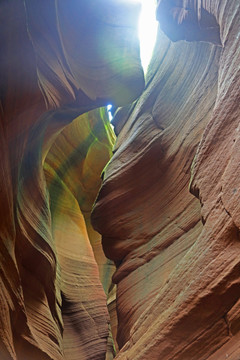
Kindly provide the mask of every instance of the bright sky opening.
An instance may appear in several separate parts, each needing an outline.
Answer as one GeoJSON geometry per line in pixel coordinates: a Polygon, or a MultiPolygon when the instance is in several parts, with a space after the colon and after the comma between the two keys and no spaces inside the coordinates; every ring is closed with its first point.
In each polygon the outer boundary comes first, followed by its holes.
{"type": "Polygon", "coordinates": [[[140,53],[142,65],[144,69],[145,73],[152,56],[152,54],[156,39],[158,21],[157,23],[155,14],[156,8],[156,0],[138,0],[141,2],[142,6],[139,21],[138,31],[140,44],[140,53]]]}
{"type": "Polygon", "coordinates": [[[111,110],[112,109],[112,105],[110,103],[108,106],[107,104],[107,107],[108,117],[111,122],[113,118],[111,110]]]}
{"type": "MultiPolygon", "coordinates": [[[[156,41],[157,29],[158,23],[156,20],[155,12],[156,10],[156,0],[133,0],[141,3],[141,11],[139,19],[138,27],[138,31],[140,46],[140,55],[143,68],[145,73],[147,72],[147,68],[151,59],[153,51],[154,46],[156,41]]],[[[108,104],[107,109],[110,122],[113,119],[111,111],[112,105],[108,104]]],[[[130,0],[128,1],[134,1],[130,0]]]]}

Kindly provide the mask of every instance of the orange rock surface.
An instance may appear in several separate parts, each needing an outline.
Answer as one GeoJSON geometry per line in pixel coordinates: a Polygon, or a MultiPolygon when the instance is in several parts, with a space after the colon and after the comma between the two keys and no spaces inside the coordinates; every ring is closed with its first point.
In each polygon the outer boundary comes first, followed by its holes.
{"type": "Polygon", "coordinates": [[[102,234],[104,252],[118,266],[112,280],[117,284],[118,343],[121,349],[115,359],[130,360],[208,360],[227,359],[236,360],[240,358],[239,334],[240,319],[239,312],[240,284],[239,235],[239,142],[240,98],[240,3],[236,1],[175,1],[159,0],[157,14],[161,27],[171,40],[159,29],[154,55],[148,71],[146,90],[132,107],[118,111],[114,121],[118,136],[113,156],[105,172],[105,176],[92,217],[94,228],[102,234]]]}
{"type": "Polygon", "coordinates": [[[111,360],[115,357],[120,360],[240,360],[240,216],[239,203],[240,37],[240,0],[157,0],[156,16],[160,24],[155,50],[146,78],[146,88],[140,63],[137,30],[138,3],[119,0],[73,0],[69,1],[5,0],[0,4],[0,36],[1,42],[0,65],[0,200],[0,360],[111,360]],[[111,157],[115,137],[104,107],[109,103],[119,106],[114,121],[117,138],[111,157]]]}
{"type": "Polygon", "coordinates": [[[122,105],[134,100],[142,91],[144,80],[139,57],[139,47],[136,35],[136,24],[139,7],[135,4],[129,5],[111,0],[95,2],[91,1],[72,1],[68,4],[64,1],[5,1],[0,4],[1,69],[0,128],[0,192],[1,196],[0,223],[0,360],[59,360],[72,359],[95,360],[106,359],[109,317],[107,310],[107,299],[104,291],[109,285],[113,265],[106,260],[100,247],[100,236],[93,231],[89,221],[90,211],[100,185],[102,169],[110,159],[114,136],[104,109],[93,110],[111,102],[122,105]],[[104,286],[99,281],[102,277],[104,286]]]}

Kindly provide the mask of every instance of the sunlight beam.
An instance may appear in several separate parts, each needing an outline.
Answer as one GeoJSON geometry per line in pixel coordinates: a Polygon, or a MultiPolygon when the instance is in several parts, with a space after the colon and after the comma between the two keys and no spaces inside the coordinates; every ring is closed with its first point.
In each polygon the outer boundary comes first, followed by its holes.
{"type": "MultiPolygon", "coordinates": [[[[140,55],[142,66],[145,74],[146,72],[152,56],[153,50],[156,40],[158,22],[157,22],[155,14],[157,0],[127,0],[129,1],[133,1],[141,3],[141,10],[139,18],[138,27],[138,33],[140,45],[140,55]]],[[[110,122],[113,118],[111,111],[112,105],[108,104],[107,109],[110,122]]]]}
{"type": "Polygon", "coordinates": [[[139,0],[142,6],[139,21],[138,31],[140,44],[140,55],[143,68],[145,73],[146,73],[148,65],[151,59],[154,46],[156,41],[157,29],[158,22],[157,22],[155,14],[156,8],[156,0],[139,0]]]}

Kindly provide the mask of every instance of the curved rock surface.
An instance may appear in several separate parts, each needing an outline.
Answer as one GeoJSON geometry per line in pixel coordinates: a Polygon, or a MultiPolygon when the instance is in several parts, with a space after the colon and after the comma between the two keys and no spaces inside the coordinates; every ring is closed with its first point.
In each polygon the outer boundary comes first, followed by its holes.
{"type": "MultiPolygon", "coordinates": [[[[1,71],[0,132],[1,159],[0,164],[0,190],[1,196],[0,219],[0,360],[22,360],[105,359],[109,322],[104,291],[100,281],[106,261],[99,249],[100,238],[89,225],[89,212],[99,188],[101,171],[110,157],[114,136],[103,110],[96,110],[79,118],[83,113],[105,105],[110,101],[120,105],[133,101],[142,90],[144,82],[139,56],[139,48],[136,36],[137,5],[110,0],[98,2],[96,7],[92,1],[73,1],[66,6],[65,1],[5,1],[0,4],[1,71]],[[100,277],[97,263],[100,263],[100,277]]],[[[108,272],[112,265],[107,264],[108,272]]]]}
{"type": "Polygon", "coordinates": [[[135,103],[119,110],[115,118],[115,128],[118,136],[112,161],[105,167],[111,156],[114,136],[104,108],[96,109],[109,103],[120,106],[133,102],[143,90],[144,80],[139,58],[139,50],[136,32],[138,4],[121,0],[75,0],[67,1],[3,0],[0,6],[1,71],[0,104],[0,198],[0,360],[113,360],[114,352],[111,337],[118,342],[116,359],[123,360],[240,360],[240,341],[239,180],[240,61],[240,0],[158,0],[156,17],[160,22],[157,43],[148,73],[145,91],[135,103]],[[104,167],[104,179],[92,217],[94,227],[103,235],[103,250],[100,236],[90,224],[90,212],[101,183],[100,176],[104,167]],[[115,311],[115,287],[110,283],[115,264],[117,268],[113,276],[117,289],[116,303],[118,320],[115,311]]]}
{"type": "Polygon", "coordinates": [[[118,342],[120,349],[117,359],[204,360],[226,359],[236,360],[240,357],[239,333],[240,264],[239,259],[239,160],[238,131],[240,116],[240,39],[239,35],[240,17],[240,5],[238,1],[175,1],[159,0],[156,14],[163,30],[174,42],[170,40],[159,30],[157,42],[148,74],[147,86],[142,96],[131,108],[119,110],[114,121],[118,136],[113,157],[105,172],[105,176],[92,217],[94,227],[103,235],[103,247],[106,255],[118,265],[113,279],[117,284],[118,342]]]}
{"type": "Polygon", "coordinates": [[[108,315],[105,296],[100,279],[98,267],[94,255],[93,249],[100,263],[102,273],[107,264],[99,250],[99,237],[94,236],[88,220],[91,209],[101,182],[100,174],[103,168],[110,158],[114,139],[114,135],[110,126],[104,109],[92,111],[77,118],[61,132],[50,149],[44,164],[45,176],[47,181],[50,197],[51,223],[54,244],[57,260],[57,289],[60,293],[61,316],[63,320],[63,339],[64,359],[96,359],[102,357],[106,350],[106,339],[108,335],[108,315]],[[92,248],[89,238],[94,243],[92,248]]]}

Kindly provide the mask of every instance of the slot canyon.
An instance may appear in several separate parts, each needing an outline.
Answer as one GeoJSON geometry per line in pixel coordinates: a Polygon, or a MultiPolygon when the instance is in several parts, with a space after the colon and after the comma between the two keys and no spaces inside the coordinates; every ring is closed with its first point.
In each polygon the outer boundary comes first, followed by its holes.
{"type": "Polygon", "coordinates": [[[0,57],[0,201],[0,360],[240,360],[240,11],[240,0],[156,0],[157,39],[147,72],[143,73],[137,29],[141,5],[135,0],[1,0],[0,5],[1,52],[0,57]],[[113,103],[113,121],[109,121],[107,107],[113,103]]]}

